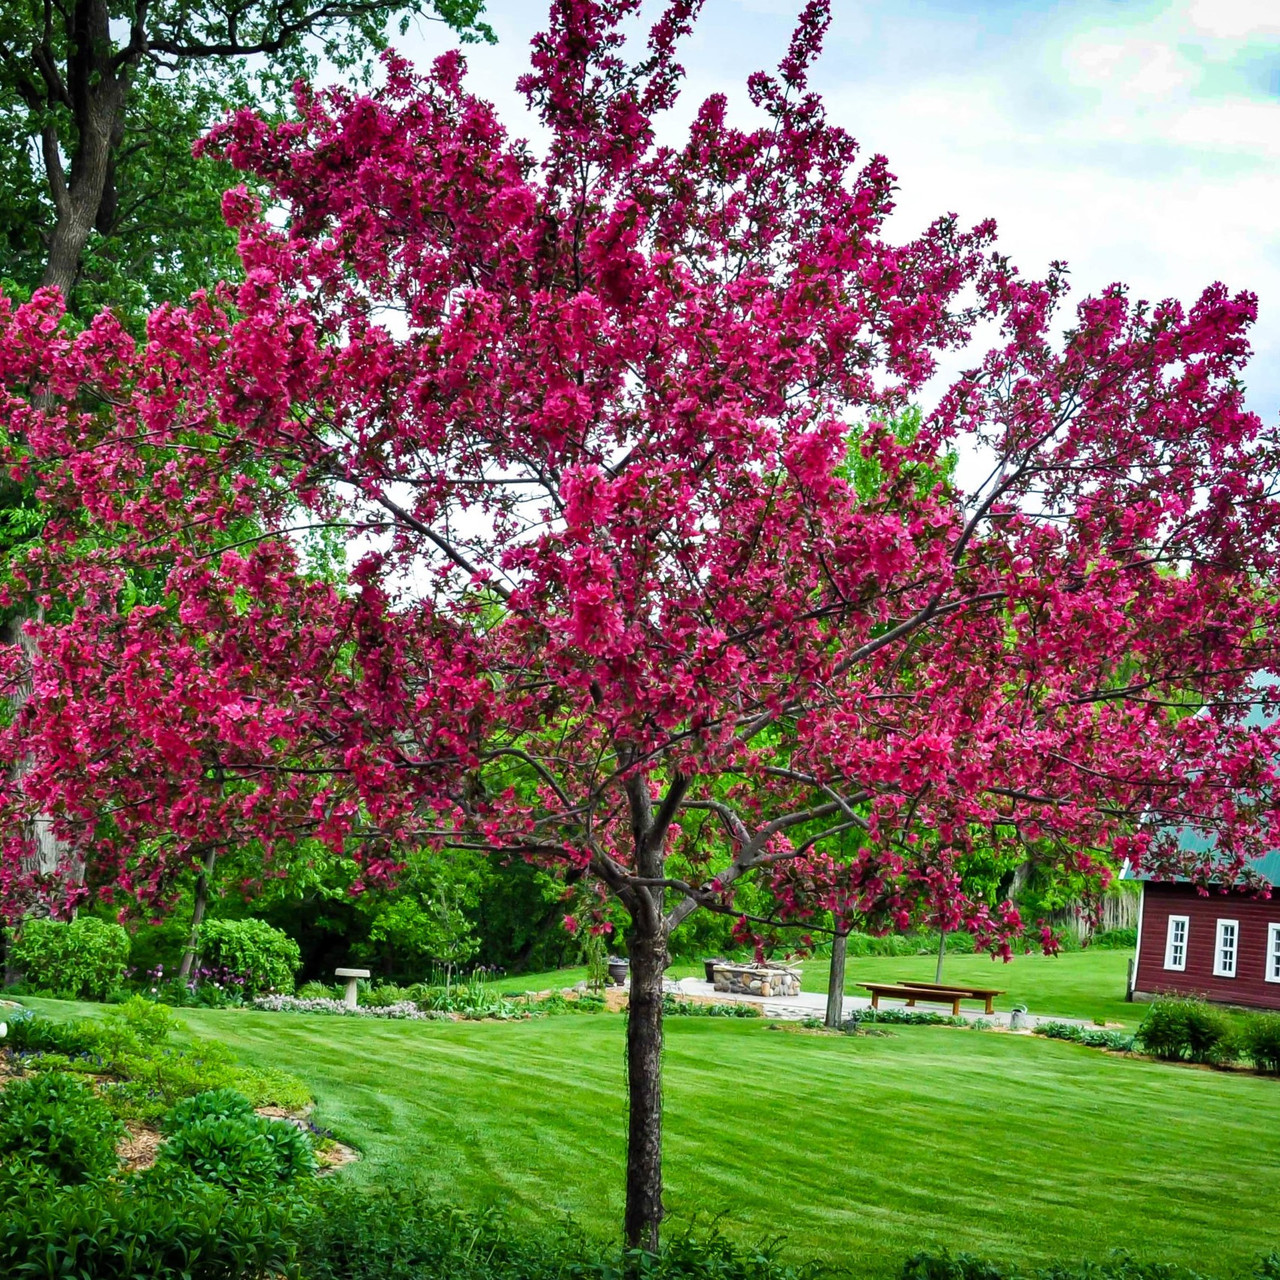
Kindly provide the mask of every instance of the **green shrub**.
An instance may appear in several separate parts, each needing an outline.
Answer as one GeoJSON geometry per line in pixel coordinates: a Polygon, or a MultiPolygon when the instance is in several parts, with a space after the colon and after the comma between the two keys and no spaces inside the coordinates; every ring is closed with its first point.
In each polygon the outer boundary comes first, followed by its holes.
{"type": "Polygon", "coordinates": [[[186,1127],[199,1120],[213,1118],[252,1119],[255,1113],[252,1104],[248,1098],[234,1089],[222,1088],[203,1092],[180,1101],[169,1111],[165,1119],[164,1130],[171,1133],[186,1127]]]}
{"type": "Polygon", "coordinates": [[[258,919],[248,918],[241,920],[206,920],[199,928],[199,943],[204,964],[239,976],[244,982],[243,992],[246,997],[275,992],[292,992],[294,985],[294,974],[301,962],[299,945],[284,932],[258,919]]]}
{"type": "Polygon", "coordinates": [[[819,1272],[812,1268],[781,1263],[769,1249],[736,1246],[719,1235],[672,1235],[659,1256],[633,1255],[626,1259],[617,1249],[582,1234],[571,1225],[541,1230],[513,1226],[498,1213],[471,1214],[450,1209],[416,1188],[381,1188],[369,1193],[335,1181],[317,1186],[317,1213],[309,1228],[299,1261],[308,1280],[425,1280],[429,1277],[454,1280],[614,1280],[627,1273],[649,1280],[802,1280],[819,1272]]]}
{"type": "Polygon", "coordinates": [[[104,999],[122,983],[129,954],[129,937],[121,926],[89,916],[82,916],[68,922],[44,918],[29,918],[22,922],[17,938],[11,942],[9,955],[12,964],[23,973],[26,985],[31,989],[46,991],[63,998],[104,999]]]}
{"type": "MultiPolygon", "coordinates": [[[[413,1001],[414,997],[410,993],[412,988],[390,984],[379,984],[373,986],[359,999],[359,1003],[371,1007],[388,1007],[396,1004],[413,1001]]],[[[331,993],[325,992],[326,997],[332,998],[331,993]]]]}
{"type": "Polygon", "coordinates": [[[293,1195],[236,1196],[189,1178],[176,1179],[149,1172],[122,1183],[92,1184],[9,1200],[0,1207],[0,1275],[102,1280],[257,1280],[297,1276],[296,1257],[311,1212],[304,1201],[293,1195]]]}
{"type": "Polygon", "coordinates": [[[964,1018],[925,1010],[891,1007],[878,1009],[864,1008],[855,1009],[842,1025],[841,1030],[856,1031],[862,1025],[878,1024],[897,1025],[941,1025],[966,1027],[970,1024],[964,1018]]]}
{"type": "Polygon", "coordinates": [[[1259,1013],[1246,1016],[1240,1034],[1240,1042],[1243,1053],[1249,1058],[1257,1069],[1272,1074],[1280,1074],[1280,1013],[1259,1013]]]}
{"type": "Polygon", "coordinates": [[[1131,950],[1136,947],[1137,937],[1137,928],[1116,928],[1095,932],[1092,936],[1089,944],[1091,948],[1102,949],[1131,950]]]}
{"type": "Polygon", "coordinates": [[[83,1081],[63,1072],[48,1072],[11,1081],[0,1094],[0,1164],[7,1172],[28,1171],[67,1186],[109,1174],[119,1166],[115,1146],[125,1131],[106,1106],[83,1081]]]}
{"type": "Polygon", "coordinates": [[[1051,1021],[1038,1024],[1033,1030],[1036,1035],[1083,1044],[1089,1047],[1129,1053],[1134,1047],[1135,1037],[1124,1032],[1081,1026],[1075,1024],[1051,1021]]]}
{"type": "Polygon", "coordinates": [[[706,1017],[759,1018],[764,1016],[763,1008],[753,1003],[743,1002],[701,1003],[684,1000],[670,994],[664,994],[663,999],[664,1016],[683,1017],[706,1017]]]}
{"type": "Polygon", "coordinates": [[[296,993],[299,998],[308,999],[342,999],[342,991],[335,985],[326,984],[318,981],[308,981],[298,988],[296,993]]]}
{"type": "Polygon", "coordinates": [[[903,1280],[1018,1280],[1023,1277],[1039,1280],[1203,1280],[1199,1273],[1171,1264],[1138,1260],[1124,1250],[1117,1250],[1101,1261],[1084,1261],[1072,1264],[1059,1262],[1042,1269],[1024,1270],[1016,1265],[1003,1267],[984,1259],[963,1253],[918,1253],[905,1262],[901,1275],[903,1280]]]}
{"type": "Polygon", "coordinates": [[[171,1110],[163,1125],[169,1136],[157,1156],[157,1164],[181,1166],[203,1181],[238,1191],[290,1183],[316,1173],[316,1164],[309,1136],[291,1122],[257,1116],[247,1098],[231,1089],[217,1089],[186,1099],[171,1110]]]}
{"type": "Polygon", "coordinates": [[[97,1054],[100,1047],[99,1028],[85,1020],[57,1021],[23,1009],[7,1018],[9,1030],[4,1046],[18,1053],[53,1053],[65,1055],[69,1058],[77,1055],[97,1054]]]}
{"type": "Polygon", "coordinates": [[[79,1070],[110,1074],[119,1078],[103,1086],[104,1099],[117,1117],[153,1121],[181,1099],[213,1089],[232,1088],[245,1095],[254,1106],[278,1106],[295,1112],[306,1108],[312,1097],[300,1079],[276,1068],[257,1068],[240,1065],[226,1046],[212,1040],[179,1045],[170,1041],[170,1032],[182,1026],[168,1009],[137,997],[116,1008],[102,1021],[83,1019],[62,1022],[24,1010],[8,1018],[10,1031],[4,1045],[17,1052],[26,1071],[79,1070]]]}
{"type": "Polygon", "coordinates": [[[1168,999],[1153,1002],[1137,1034],[1137,1041],[1152,1055],[1163,1060],[1218,1064],[1231,1061],[1238,1055],[1239,1049],[1231,1022],[1225,1013],[1203,1001],[1188,999],[1168,999]]]}

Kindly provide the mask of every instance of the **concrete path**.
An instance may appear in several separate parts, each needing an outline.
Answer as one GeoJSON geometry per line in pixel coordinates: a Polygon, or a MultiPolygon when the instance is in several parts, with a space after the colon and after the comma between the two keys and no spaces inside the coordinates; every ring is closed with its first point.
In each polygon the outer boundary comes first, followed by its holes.
{"type": "MultiPolygon", "coordinates": [[[[712,984],[697,978],[689,977],[677,980],[668,980],[667,985],[672,994],[710,998],[726,1003],[741,1002],[759,1005],[766,1017],[788,1020],[801,1020],[814,1017],[825,1018],[826,993],[802,992],[796,997],[765,997],[717,992],[712,984]]],[[[971,1022],[980,1020],[1008,1027],[1011,1014],[998,1011],[991,1016],[962,1006],[960,1016],[971,1022]]],[[[1027,1015],[1026,1025],[1035,1026],[1045,1022],[1061,1022],[1081,1026],[1093,1026],[1089,1020],[1048,1015],[1027,1015]]],[[[918,1011],[951,1014],[951,1002],[931,1002],[920,998],[914,1006],[918,1011]]],[[[843,1007],[847,1018],[854,1009],[870,1009],[870,998],[845,995],[843,1007]]],[[[881,1009],[907,1009],[904,1001],[881,998],[881,1009]]]]}

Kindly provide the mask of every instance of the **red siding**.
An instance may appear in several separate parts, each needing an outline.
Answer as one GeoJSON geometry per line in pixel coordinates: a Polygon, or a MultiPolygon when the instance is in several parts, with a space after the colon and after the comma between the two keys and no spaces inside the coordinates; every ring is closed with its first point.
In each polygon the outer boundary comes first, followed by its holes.
{"type": "Polygon", "coordinates": [[[1149,994],[1172,993],[1201,995],[1218,1002],[1280,1010],[1280,984],[1265,981],[1266,948],[1269,924],[1280,924],[1280,893],[1265,901],[1237,893],[1201,896],[1188,885],[1148,882],[1144,886],[1135,992],[1149,994]],[[1233,919],[1239,922],[1239,949],[1235,979],[1213,976],[1218,919],[1233,919]],[[1187,960],[1184,972],[1164,969],[1169,916],[1189,917],[1187,960]]]}

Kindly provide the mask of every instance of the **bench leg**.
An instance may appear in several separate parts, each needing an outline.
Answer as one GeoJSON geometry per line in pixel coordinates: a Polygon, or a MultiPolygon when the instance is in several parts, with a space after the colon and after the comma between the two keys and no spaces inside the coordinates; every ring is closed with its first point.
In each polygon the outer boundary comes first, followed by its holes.
{"type": "Polygon", "coordinates": [[[914,1007],[916,1003],[915,998],[909,998],[906,1002],[907,1007],[914,1007]]]}
{"type": "Polygon", "coordinates": [[[874,991],[871,996],[871,1007],[874,1009],[878,1009],[879,993],[874,991]]]}
{"type": "Polygon", "coordinates": [[[993,1001],[993,997],[988,997],[986,1001],[986,1006],[985,1011],[988,1016],[994,1015],[993,1001]]]}
{"type": "Polygon", "coordinates": [[[953,1017],[958,1017],[960,1013],[960,1002],[959,999],[953,1001],[953,1017]]]}

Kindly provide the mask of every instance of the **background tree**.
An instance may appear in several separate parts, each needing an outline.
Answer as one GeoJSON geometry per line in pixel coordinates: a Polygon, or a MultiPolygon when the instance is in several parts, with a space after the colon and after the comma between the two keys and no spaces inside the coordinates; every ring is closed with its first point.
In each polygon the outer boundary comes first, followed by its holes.
{"type": "Polygon", "coordinates": [[[218,213],[226,172],[211,159],[193,159],[190,146],[225,111],[253,102],[269,107],[294,78],[314,72],[322,57],[339,69],[359,69],[384,43],[388,20],[424,17],[445,22],[466,39],[493,37],[481,20],[482,0],[412,0],[391,4],[360,0],[123,0],[4,0],[0,12],[0,157],[7,182],[0,203],[0,275],[21,287],[55,285],[87,315],[105,305],[139,316],[162,301],[178,299],[235,269],[234,246],[218,213]]]}
{"type": "Polygon", "coordinates": [[[557,0],[522,85],[551,137],[541,165],[464,86],[461,57],[443,56],[423,80],[392,58],[380,94],[302,93],[298,121],[276,128],[247,112],[216,132],[212,149],[265,185],[289,218],[279,230],[245,191],[226,198],[247,271],[244,283],[152,316],[144,350],[109,316],[70,336],[51,293],[2,314],[3,412],[48,469],[45,490],[60,519],[21,569],[36,596],[70,601],[70,620],[38,628],[37,697],[2,738],[5,753],[35,762],[5,801],[14,820],[40,805],[94,865],[117,874],[145,838],[171,832],[167,858],[208,839],[322,840],[376,880],[412,841],[528,860],[599,886],[623,907],[630,967],[626,1239],[653,1248],[662,1218],[662,976],[671,932],[698,910],[735,914],[740,885],[762,879],[784,916],[822,899],[893,926],[945,909],[998,953],[1021,925],[1015,909],[967,899],[957,869],[978,829],[995,849],[1043,840],[1079,873],[1105,879],[1104,853],[1208,879],[1238,877],[1248,856],[1274,846],[1276,732],[1247,725],[1249,704],[1275,699],[1252,675],[1275,667],[1278,439],[1243,407],[1241,379],[1255,300],[1214,285],[1191,307],[1132,303],[1118,286],[1082,303],[1065,338],[1057,336],[1063,274],[1027,281],[991,249],[993,229],[943,218],[905,244],[884,239],[893,183],[882,158],[865,163],[805,85],[827,10],[809,3],[778,73],[749,81],[765,124],[738,130],[720,97],[703,103],[681,148],[657,146],[651,120],[676,100],[675,44],[694,21],[694,0],[670,3],[635,66],[624,57],[620,26],[637,4],[557,0]],[[981,316],[1000,334],[905,443],[886,426],[981,316]],[[291,532],[303,521],[347,526],[365,549],[344,592],[306,577],[291,532]],[[950,498],[918,482],[965,439],[992,461],[986,482],[950,498]],[[166,577],[163,603],[117,609],[122,576],[137,562],[166,577]],[[881,483],[862,496],[843,474],[847,433],[857,423],[881,483]],[[1175,824],[1214,833],[1221,861],[1179,861],[1175,824]],[[119,535],[93,555],[71,554],[83,513],[119,535]],[[225,533],[232,515],[251,512],[261,531],[249,546],[225,533]],[[252,784],[231,803],[208,768],[252,784]],[[277,485],[238,479],[267,459],[277,485]],[[1200,714],[1170,715],[1193,691],[1200,714]]]}

